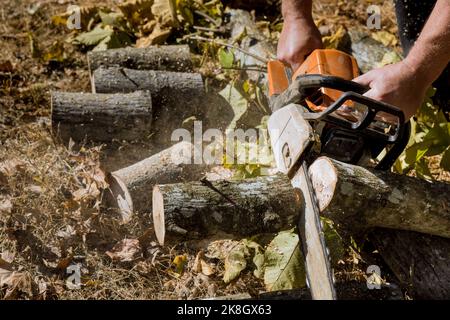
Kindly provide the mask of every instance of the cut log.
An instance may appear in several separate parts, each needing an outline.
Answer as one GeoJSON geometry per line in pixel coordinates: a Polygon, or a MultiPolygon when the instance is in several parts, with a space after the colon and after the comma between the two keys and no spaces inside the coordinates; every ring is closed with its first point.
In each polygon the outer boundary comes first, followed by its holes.
{"type": "Polygon", "coordinates": [[[357,231],[377,227],[414,231],[450,238],[450,184],[441,182],[430,183],[426,181],[411,177],[382,171],[370,171],[361,167],[343,163],[326,157],[321,157],[310,166],[309,171],[318,200],[320,209],[327,217],[340,224],[344,229],[357,231]]]}
{"type": "Polygon", "coordinates": [[[133,211],[137,212],[150,213],[152,209],[152,190],[155,184],[159,184],[172,183],[186,181],[199,180],[208,168],[208,165],[199,165],[193,164],[194,146],[188,142],[181,142],[150,157],[130,166],[116,171],[112,173],[109,181],[110,187],[106,200],[110,206],[119,208],[126,221],[131,215],[133,211]]]}
{"type": "Polygon", "coordinates": [[[104,69],[100,68],[94,72],[92,80],[97,92],[109,93],[114,92],[131,92],[138,89],[149,90],[152,96],[153,114],[153,130],[151,140],[154,146],[161,150],[172,144],[171,137],[175,129],[183,128],[193,132],[193,121],[186,122],[185,119],[202,119],[202,129],[205,131],[210,128],[225,130],[234,114],[232,109],[227,101],[212,90],[206,91],[200,74],[194,73],[165,72],[149,70],[145,71],[115,68],[104,69]]]}
{"type": "Polygon", "coordinates": [[[384,229],[376,229],[370,234],[369,238],[377,247],[384,261],[400,280],[403,287],[406,288],[409,295],[417,299],[450,299],[450,240],[440,237],[427,235],[415,232],[405,231],[398,231],[394,232],[384,229]]]}
{"type": "Polygon", "coordinates": [[[213,234],[219,230],[234,235],[246,236],[266,232],[275,232],[291,228],[296,225],[298,217],[299,196],[292,187],[289,180],[283,175],[261,177],[239,181],[194,182],[183,184],[156,185],[153,190],[153,215],[154,227],[158,241],[164,245],[166,232],[171,232],[182,235],[197,234],[213,234]]]}
{"type": "Polygon", "coordinates": [[[112,139],[133,140],[146,136],[150,133],[152,121],[152,100],[149,92],[141,91],[128,94],[103,94],[52,92],[51,97],[52,128],[55,133],[59,133],[64,142],[71,138],[75,141],[80,141],[86,138],[98,141],[111,141],[112,139]]]}
{"type": "Polygon", "coordinates": [[[340,225],[340,229],[355,234],[379,226],[369,233],[369,239],[379,251],[383,259],[412,297],[423,299],[450,299],[450,217],[450,184],[439,182],[431,183],[411,177],[384,172],[369,171],[363,168],[343,163],[327,158],[319,158],[310,167],[310,174],[321,211],[340,225]]]}
{"type": "Polygon", "coordinates": [[[140,90],[146,90],[150,91],[154,100],[155,104],[160,103],[165,99],[181,94],[185,98],[193,98],[200,93],[204,94],[205,91],[202,76],[197,73],[190,73],[163,71],[126,69],[118,67],[100,68],[95,70],[91,78],[93,93],[127,93],[140,90]]]}
{"type": "Polygon", "coordinates": [[[152,98],[154,127],[154,143],[167,147],[170,142],[170,138],[173,130],[181,128],[184,120],[191,117],[202,118],[205,108],[208,104],[205,90],[201,75],[196,73],[184,73],[163,71],[141,70],[136,70],[117,68],[100,68],[95,71],[92,77],[92,83],[95,92],[102,93],[123,92],[121,93],[132,92],[138,90],[147,90],[151,92],[152,98]]]}
{"type": "Polygon", "coordinates": [[[179,71],[192,71],[192,62],[188,45],[169,45],[167,46],[153,46],[146,48],[129,48],[112,49],[101,51],[92,51],[88,53],[88,63],[91,74],[100,67],[119,67],[143,70],[156,70],[179,71]]]}

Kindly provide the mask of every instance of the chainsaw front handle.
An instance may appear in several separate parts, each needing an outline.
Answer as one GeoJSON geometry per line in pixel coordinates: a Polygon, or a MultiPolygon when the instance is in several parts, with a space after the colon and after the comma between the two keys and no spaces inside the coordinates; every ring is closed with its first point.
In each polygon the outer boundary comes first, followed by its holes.
{"type": "Polygon", "coordinates": [[[333,89],[345,92],[352,91],[359,94],[363,94],[369,90],[370,88],[353,81],[334,76],[315,74],[304,74],[306,75],[301,75],[294,79],[294,82],[298,82],[300,86],[303,90],[312,89],[319,89],[322,87],[333,89]]]}
{"type": "Polygon", "coordinates": [[[303,115],[304,119],[310,121],[318,121],[322,120],[350,130],[356,130],[369,137],[384,141],[392,146],[378,164],[376,169],[387,170],[390,168],[406,147],[410,133],[410,122],[405,123],[404,113],[398,108],[392,105],[363,96],[370,88],[352,81],[333,76],[314,74],[306,74],[297,77],[289,86],[287,90],[272,99],[272,108],[274,111],[281,107],[290,103],[301,103],[315,91],[321,88],[329,88],[344,92],[336,101],[324,110],[320,112],[305,112],[303,115]],[[367,106],[367,113],[361,121],[357,122],[353,122],[338,118],[330,115],[349,101],[353,101],[361,104],[367,106]],[[376,115],[381,112],[394,116],[398,119],[394,134],[385,134],[368,128],[375,119],[376,115]]]}

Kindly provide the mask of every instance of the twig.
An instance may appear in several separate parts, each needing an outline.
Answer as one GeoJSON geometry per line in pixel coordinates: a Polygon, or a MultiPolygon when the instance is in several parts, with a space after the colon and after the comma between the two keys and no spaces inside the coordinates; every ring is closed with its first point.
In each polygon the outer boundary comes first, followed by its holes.
{"type": "Polygon", "coordinates": [[[220,27],[220,23],[219,23],[214,19],[205,13],[201,11],[197,10],[196,10],[193,12],[201,16],[215,25],[215,26],[220,27]]]}
{"type": "Polygon", "coordinates": [[[258,68],[247,68],[231,67],[221,67],[222,69],[229,70],[234,70],[251,71],[255,71],[260,72],[267,73],[267,71],[266,69],[258,68]]]}
{"type": "Polygon", "coordinates": [[[198,26],[194,26],[193,28],[197,30],[209,32],[220,33],[224,33],[227,31],[223,28],[210,28],[198,26]]]}
{"type": "Polygon", "coordinates": [[[188,36],[188,38],[195,40],[210,42],[215,43],[219,45],[234,49],[239,51],[257,60],[266,64],[269,62],[269,59],[264,58],[249,52],[234,45],[233,45],[218,41],[214,39],[205,38],[200,36],[188,36]]]}
{"type": "Polygon", "coordinates": [[[239,205],[226,195],[219,190],[205,177],[200,180],[200,181],[202,184],[214,191],[220,195],[234,206],[237,207],[239,207],[239,205]]]}

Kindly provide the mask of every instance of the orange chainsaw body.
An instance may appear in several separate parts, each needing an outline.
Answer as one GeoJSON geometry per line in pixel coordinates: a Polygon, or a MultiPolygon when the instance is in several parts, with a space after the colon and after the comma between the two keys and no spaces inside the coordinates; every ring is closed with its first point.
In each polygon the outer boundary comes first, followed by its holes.
{"type": "MultiPolygon", "coordinates": [[[[339,77],[346,80],[352,80],[359,75],[358,65],[354,57],[338,50],[330,49],[316,49],[311,53],[297,70],[292,75],[292,70],[282,62],[278,60],[270,61],[268,67],[269,92],[270,96],[280,94],[288,88],[290,82],[298,76],[306,74],[319,74],[339,77]]],[[[327,88],[322,88],[317,92],[304,100],[310,109],[317,112],[322,111],[330,105],[342,95],[341,91],[327,88]]]]}

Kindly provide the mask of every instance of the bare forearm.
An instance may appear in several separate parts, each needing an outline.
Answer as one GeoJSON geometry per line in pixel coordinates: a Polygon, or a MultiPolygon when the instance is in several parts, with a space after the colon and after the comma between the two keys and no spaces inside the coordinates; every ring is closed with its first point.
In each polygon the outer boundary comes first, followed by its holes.
{"type": "Polygon", "coordinates": [[[312,0],[282,0],[282,14],[284,19],[312,19],[312,0]]]}
{"type": "Polygon", "coordinates": [[[405,60],[408,66],[414,70],[418,76],[418,80],[423,81],[424,85],[428,86],[437,79],[450,61],[450,0],[438,0],[435,6],[419,37],[405,60]]]}

